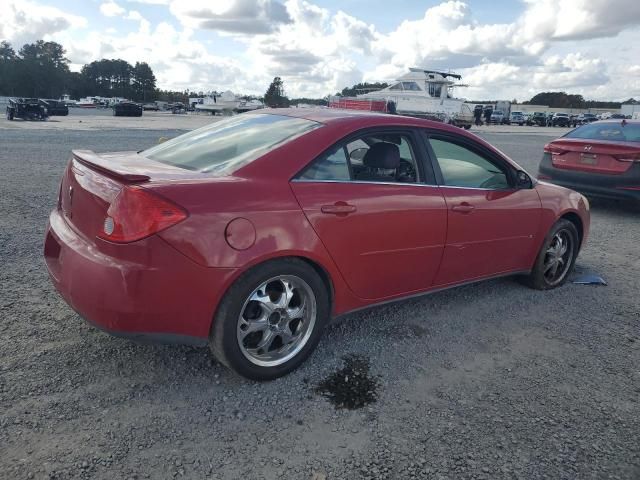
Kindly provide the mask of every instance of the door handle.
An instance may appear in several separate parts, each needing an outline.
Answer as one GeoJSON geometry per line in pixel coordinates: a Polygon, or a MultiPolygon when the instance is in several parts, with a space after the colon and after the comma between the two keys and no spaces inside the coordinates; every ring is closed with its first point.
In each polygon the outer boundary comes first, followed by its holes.
{"type": "Polygon", "coordinates": [[[355,206],[348,204],[344,202],[337,202],[333,205],[323,205],[321,208],[321,212],[327,214],[331,214],[343,216],[353,213],[357,210],[355,206]]]}
{"type": "Polygon", "coordinates": [[[458,205],[454,205],[452,208],[453,211],[465,214],[471,213],[475,208],[474,206],[469,204],[465,202],[465,203],[460,204],[458,205]]]}

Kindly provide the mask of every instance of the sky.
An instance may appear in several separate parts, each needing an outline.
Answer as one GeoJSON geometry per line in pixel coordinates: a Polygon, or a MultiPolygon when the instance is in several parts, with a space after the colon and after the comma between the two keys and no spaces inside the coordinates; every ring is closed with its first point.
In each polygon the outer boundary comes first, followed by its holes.
{"type": "Polygon", "coordinates": [[[564,91],[597,100],[623,100],[633,97],[640,99],[640,0],[468,0],[464,1],[374,0],[0,0],[0,40],[9,40],[17,50],[25,43],[41,39],[60,42],[65,48],[73,70],[79,70],[83,64],[102,58],[121,58],[129,62],[146,61],[151,65],[161,89],[204,91],[233,91],[240,94],[264,94],[274,75],[283,78],[286,94],[292,97],[322,97],[362,81],[392,81],[413,67],[453,71],[462,74],[464,87],[458,88],[455,95],[469,99],[510,99],[527,100],[540,91],[564,91]]]}

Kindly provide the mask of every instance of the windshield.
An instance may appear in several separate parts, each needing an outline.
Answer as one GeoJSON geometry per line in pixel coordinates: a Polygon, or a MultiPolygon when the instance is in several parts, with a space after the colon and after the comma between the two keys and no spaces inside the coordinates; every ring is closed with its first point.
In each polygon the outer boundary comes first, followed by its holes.
{"type": "Polygon", "coordinates": [[[252,161],[288,140],[321,126],[320,123],[300,118],[267,114],[242,114],[204,127],[185,134],[141,152],[146,157],[159,162],[186,169],[204,172],[229,173],[252,161]]]}
{"type": "Polygon", "coordinates": [[[597,122],[582,126],[568,133],[565,137],[570,138],[597,140],[601,140],[631,142],[640,142],[640,123],[628,123],[622,126],[622,122],[597,122]]]}

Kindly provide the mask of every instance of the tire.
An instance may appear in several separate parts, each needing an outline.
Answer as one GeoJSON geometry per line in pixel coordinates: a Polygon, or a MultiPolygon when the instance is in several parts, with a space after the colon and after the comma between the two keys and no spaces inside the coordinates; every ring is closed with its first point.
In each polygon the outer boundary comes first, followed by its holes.
{"type": "Polygon", "coordinates": [[[13,109],[9,108],[7,108],[6,113],[7,120],[12,121],[13,121],[14,117],[14,113],[13,109]]]}
{"type": "Polygon", "coordinates": [[[579,250],[579,235],[576,226],[571,222],[564,219],[559,219],[552,227],[547,235],[534,264],[534,267],[529,276],[525,278],[525,283],[533,289],[542,290],[552,289],[560,286],[564,284],[569,276],[574,266],[579,250]],[[564,239],[563,243],[569,240],[562,264],[557,267],[561,269],[558,273],[556,277],[549,278],[550,271],[549,266],[551,262],[551,254],[548,252],[558,245],[557,240],[558,236],[564,239]]]}
{"type": "Polygon", "coordinates": [[[316,347],[330,316],[330,304],[328,291],[323,281],[315,270],[302,260],[289,258],[270,261],[253,268],[238,278],[225,294],[214,317],[210,338],[210,347],[216,359],[238,374],[252,380],[267,381],[286,375],[302,364],[311,354],[316,347]],[[286,300],[284,294],[287,284],[293,296],[286,300]],[[300,315],[293,318],[287,314],[292,310],[300,315]],[[290,344],[286,345],[284,335],[289,335],[290,344]],[[244,333],[247,328],[251,333],[244,333]],[[298,334],[290,335],[295,330],[298,334]]]}

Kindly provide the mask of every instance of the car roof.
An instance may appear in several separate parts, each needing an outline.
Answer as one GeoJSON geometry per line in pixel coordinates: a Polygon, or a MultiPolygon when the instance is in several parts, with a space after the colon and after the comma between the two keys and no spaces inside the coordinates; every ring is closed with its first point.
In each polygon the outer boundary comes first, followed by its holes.
{"type": "Polygon", "coordinates": [[[331,108],[270,108],[253,111],[247,114],[265,114],[280,115],[305,119],[328,125],[345,125],[362,127],[377,126],[414,126],[451,131],[462,134],[466,133],[462,129],[436,121],[412,117],[377,112],[331,108]]]}

